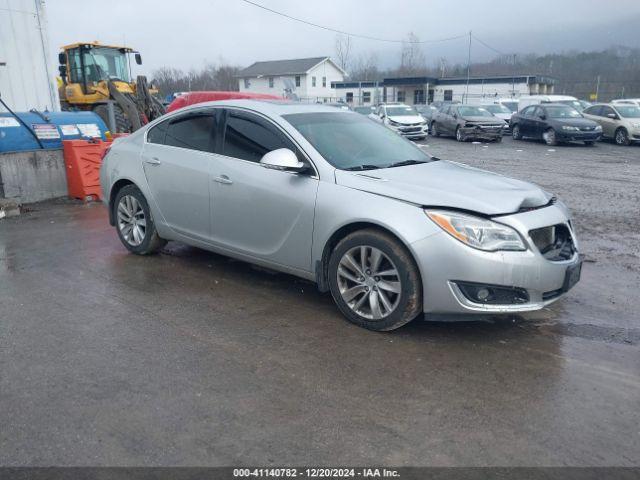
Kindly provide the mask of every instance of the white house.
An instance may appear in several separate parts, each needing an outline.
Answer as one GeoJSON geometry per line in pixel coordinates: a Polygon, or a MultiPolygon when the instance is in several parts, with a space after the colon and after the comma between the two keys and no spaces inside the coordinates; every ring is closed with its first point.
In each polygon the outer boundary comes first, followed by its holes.
{"type": "Polygon", "coordinates": [[[276,95],[281,96],[295,96],[302,101],[319,102],[336,101],[336,92],[331,87],[333,83],[343,81],[346,73],[328,57],[315,57],[313,58],[269,61],[257,62],[241,71],[237,76],[239,80],[239,91],[244,92],[250,92],[276,95]]]}

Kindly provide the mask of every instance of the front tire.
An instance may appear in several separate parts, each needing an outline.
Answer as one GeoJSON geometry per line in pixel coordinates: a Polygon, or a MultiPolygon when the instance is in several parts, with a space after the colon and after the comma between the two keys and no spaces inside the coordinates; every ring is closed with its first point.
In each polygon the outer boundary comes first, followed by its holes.
{"type": "Polygon", "coordinates": [[[431,134],[435,137],[439,137],[440,135],[436,122],[433,122],[431,125],[431,134]]]}
{"type": "Polygon", "coordinates": [[[546,129],[543,134],[543,139],[548,146],[555,146],[558,144],[557,139],[556,132],[551,128],[546,129]]]}
{"type": "MultiPolygon", "coordinates": [[[[115,103],[113,107],[114,109],[115,127],[116,131],[111,133],[128,133],[132,131],[131,123],[120,106],[115,103]]],[[[108,106],[104,104],[101,104],[96,106],[93,110],[102,119],[109,129],[112,127],[109,124],[108,106]]]]}
{"type": "Polygon", "coordinates": [[[512,138],[515,140],[522,140],[522,134],[521,136],[519,125],[518,126],[517,124],[513,126],[512,131],[512,138]]]}
{"type": "Polygon", "coordinates": [[[465,137],[463,135],[460,127],[458,126],[456,129],[455,133],[455,137],[458,142],[463,142],[465,141],[465,137]]]}
{"type": "Polygon", "coordinates": [[[630,142],[629,136],[627,131],[625,128],[619,127],[616,131],[614,135],[615,144],[623,146],[627,146],[631,143],[630,142]]]}
{"type": "Polygon", "coordinates": [[[337,244],[330,257],[328,270],[330,290],[336,304],[349,321],[364,328],[376,331],[387,331],[397,329],[415,318],[422,311],[422,287],[419,271],[411,255],[404,246],[389,234],[375,229],[366,229],[351,233],[337,244]]]}
{"type": "Polygon", "coordinates": [[[140,255],[147,255],[156,252],[166,244],[166,240],[160,238],[155,227],[146,198],[135,185],[127,185],[118,192],[114,202],[113,213],[119,238],[125,247],[133,253],[140,255]]]}

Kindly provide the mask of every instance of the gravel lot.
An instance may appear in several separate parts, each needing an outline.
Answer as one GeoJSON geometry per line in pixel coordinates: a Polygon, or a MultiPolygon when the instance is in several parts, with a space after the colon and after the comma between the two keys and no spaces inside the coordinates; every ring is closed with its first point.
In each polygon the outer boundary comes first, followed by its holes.
{"type": "Polygon", "coordinates": [[[547,147],[539,143],[505,141],[501,144],[459,144],[451,139],[428,139],[422,147],[440,157],[533,181],[558,195],[573,211],[587,261],[582,280],[567,297],[539,313],[487,322],[449,323],[414,322],[393,333],[381,334],[354,327],[341,317],[328,295],[319,294],[313,285],[287,275],[271,273],[207,252],[171,242],[159,256],[139,257],[127,253],[108,224],[105,206],[63,200],[32,205],[20,217],[0,220],[0,465],[70,466],[227,465],[564,466],[638,466],[640,462],[640,320],[635,295],[640,282],[640,148],[610,145],[547,147]]]}

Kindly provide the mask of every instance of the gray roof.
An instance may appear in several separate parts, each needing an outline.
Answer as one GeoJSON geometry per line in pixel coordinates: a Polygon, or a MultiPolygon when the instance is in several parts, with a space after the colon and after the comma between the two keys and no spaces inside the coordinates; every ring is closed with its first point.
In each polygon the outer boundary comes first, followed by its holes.
{"type": "Polygon", "coordinates": [[[301,74],[308,72],[312,68],[323,61],[329,59],[329,57],[314,57],[312,58],[281,60],[256,62],[238,73],[236,77],[255,77],[260,75],[267,76],[301,74]]]}

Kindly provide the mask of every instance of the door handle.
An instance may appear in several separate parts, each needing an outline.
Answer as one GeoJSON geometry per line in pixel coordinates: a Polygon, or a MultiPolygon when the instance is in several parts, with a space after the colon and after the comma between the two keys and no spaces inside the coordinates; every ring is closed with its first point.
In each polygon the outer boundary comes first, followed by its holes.
{"type": "Polygon", "coordinates": [[[153,157],[151,158],[145,159],[145,163],[147,163],[151,165],[160,165],[161,163],[161,162],[157,157],[153,157]]]}
{"type": "Polygon", "coordinates": [[[214,181],[218,183],[231,185],[232,183],[233,185],[233,181],[229,179],[229,177],[225,175],[221,175],[221,176],[214,178],[214,181]]]}

